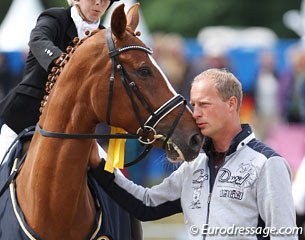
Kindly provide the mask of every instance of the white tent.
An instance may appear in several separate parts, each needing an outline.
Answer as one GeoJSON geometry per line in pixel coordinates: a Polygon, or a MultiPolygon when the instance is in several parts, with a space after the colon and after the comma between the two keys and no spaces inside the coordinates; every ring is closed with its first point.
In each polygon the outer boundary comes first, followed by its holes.
{"type": "Polygon", "coordinates": [[[274,45],[278,39],[276,34],[270,29],[262,27],[258,27],[238,28],[223,26],[214,26],[212,27],[206,27],[200,30],[198,34],[197,40],[204,50],[207,55],[215,56],[224,54],[231,49],[236,48],[254,48],[271,49],[274,45]]]}
{"type": "MultiPolygon", "coordinates": [[[[152,43],[151,37],[147,27],[143,16],[141,13],[141,4],[140,6],[140,21],[137,30],[141,32],[141,36],[139,37],[147,46],[151,47],[152,43]]],[[[136,1],[132,0],[123,0],[125,1],[114,2],[114,3],[111,7],[106,14],[104,19],[103,24],[106,27],[110,27],[110,25],[111,15],[113,11],[119,4],[124,3],[125,5],[125,12],[127,12],[130,7],[136,3],[136,1]]]]}
{"type": "Polygon", "coordinates": [[[0,26],[0,51],[6,52],[13,51],[20,51],[25,52],[28,48],[28,43],[31,31],[34,27],[38,16],[42,11],[43,7],[39,0],[13,0],[13,1],[5,17],[0,26]]]}

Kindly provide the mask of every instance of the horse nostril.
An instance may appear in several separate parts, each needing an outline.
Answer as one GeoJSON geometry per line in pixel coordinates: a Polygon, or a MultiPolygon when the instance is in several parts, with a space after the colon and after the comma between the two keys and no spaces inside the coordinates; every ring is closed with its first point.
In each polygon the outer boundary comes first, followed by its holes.
{"type": "Polygon", "coordinates": [[[203,140],[203,138],[201,134],[196,134],[192,136],[190,140],[190,147],[195,151],[199,151],[202,146],[203,140]]]}

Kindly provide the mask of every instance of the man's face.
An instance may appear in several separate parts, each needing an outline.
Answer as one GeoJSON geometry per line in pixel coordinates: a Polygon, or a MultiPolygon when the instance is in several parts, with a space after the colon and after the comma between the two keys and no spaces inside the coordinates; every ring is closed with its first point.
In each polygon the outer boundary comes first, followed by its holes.
{"type": "Polygon", "coordinates": [[[223,130],[228,127],[229,122],[230,110],[230,105],[228,101],[223,101],[219,95],[211,80],[206,79],[194,82],[191,89],[190,98],[190,102],[193,108],[193,117],[201,131],[204,136],[207,136],[212,138],[219,137],[223,134],[223,130]]]}

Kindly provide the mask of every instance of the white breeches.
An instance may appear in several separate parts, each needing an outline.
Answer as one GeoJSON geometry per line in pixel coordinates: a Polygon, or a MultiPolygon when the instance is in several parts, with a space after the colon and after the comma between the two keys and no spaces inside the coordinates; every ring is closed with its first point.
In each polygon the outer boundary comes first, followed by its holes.
{"type": "Polygon", "coordinates": [[[13,142],[17,136],[17,134],[10,128],[5,124],[4,123],[1,129],[0,140],[0,164],[5,162],[7,159],[9,154],[7,154],[7,155],[3,162],[2,161],[5,154],[7,150],[13,142]]]}

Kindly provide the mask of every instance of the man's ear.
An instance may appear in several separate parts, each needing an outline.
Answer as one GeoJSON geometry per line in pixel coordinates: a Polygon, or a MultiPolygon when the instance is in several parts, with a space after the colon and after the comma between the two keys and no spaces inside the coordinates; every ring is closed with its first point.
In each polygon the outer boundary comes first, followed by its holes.
{"type": "Polygon", "coordinates": [[[237,100],[236,96],[231,96],[228,101],[229,107],[231,112],[232,111],[237,111],[238,104],[238,100],[237,100]]]}

